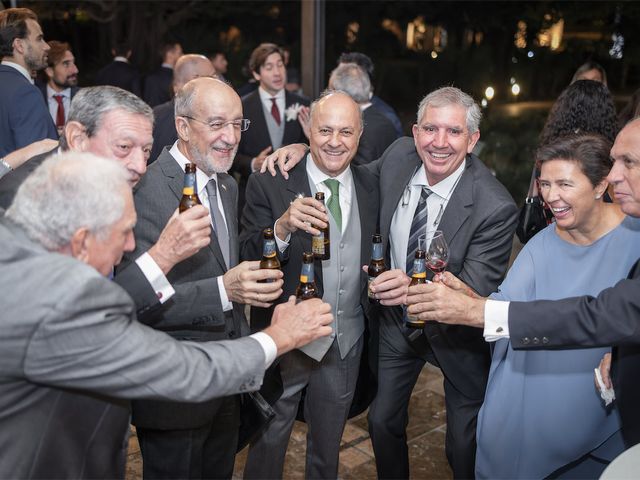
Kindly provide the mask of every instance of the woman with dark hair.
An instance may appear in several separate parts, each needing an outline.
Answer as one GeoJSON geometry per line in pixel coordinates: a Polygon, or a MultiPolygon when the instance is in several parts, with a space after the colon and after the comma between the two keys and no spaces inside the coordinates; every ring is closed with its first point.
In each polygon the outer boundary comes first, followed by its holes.
{"type": "Polygon", "coordinates": [[[571,83],[581,80],[591,80],[603,83],[607,87],[607,77],[606,72],[603,67],[599,64],[592,61],[588,61],[583,64],[577,69],[572,78],[571,83]]]}
{"type": "MultiPolygon", "coordinates": [[[[496,341],[484,403],[478,415],[476,473],[477,478],[598,478],[608,463],[624,449],[617,410],[604,406],[594,387],[594,368],[609,349],[541,350],[514,350],[507,339],[496,341]]],[[[499,289],[491,298],[514,301],[562,298],[587,294],[593,295],[623,279],[640,254],[640,220],[625,216],[617,205],[603,202],[602,197],[607,187],[606,176],[612,166],[609,155],[611,143],[603,137],[591,134],[563,137],[539,149],[536,158],[540,172],[540,192],[557,220],[531,239],[521,251],[499,289]]]]}

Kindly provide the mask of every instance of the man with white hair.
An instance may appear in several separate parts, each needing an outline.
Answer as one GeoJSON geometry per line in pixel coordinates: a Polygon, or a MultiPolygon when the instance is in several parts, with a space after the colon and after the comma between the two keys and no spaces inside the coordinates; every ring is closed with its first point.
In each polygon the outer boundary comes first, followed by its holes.
{"type": "Polygon", "coordinates": [[[83,153],[68,153],[47,159],[23,184],[5,215],[0,217],[0,280],[2,321],[0,331],[0,478],[124,478],[130,398],[198,401],[259,388],[265,370],[275,356],[331,332],[330,307],[319,302],[295,305],[293,301],[276,309],[272,326],[259,334],[232,342],[200,343],[178,342],[137,322],[133,301],[117,284],[106,278],[124,252],[134,249],[133,227],[137,220],[127,173],[118,163],[83,153]]]}
{"type": "Polygon", "coordinates": [[[368,163],[379,158],[390,145],[396,140],[397,136],[393,123],[372,104],[370,100],[371,83],[368,74],[355,63],[342,63],[331,72],[328,88],[347,92],[359,106],[363,114],[363,121],[364,127],[359,143],[357,152],[352,162],[357,165],[368,163]]]}

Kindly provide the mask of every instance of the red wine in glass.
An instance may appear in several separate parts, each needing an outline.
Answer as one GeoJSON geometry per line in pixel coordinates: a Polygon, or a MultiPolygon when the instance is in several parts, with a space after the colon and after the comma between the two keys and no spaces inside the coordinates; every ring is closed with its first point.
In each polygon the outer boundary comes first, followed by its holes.
{"type": "Polygon", "coordinates": [[[441,273],[445,270],[447,266],[447,262],[441,259],[431,259],[427,264],[428,268],[435,274],[441,273]]]}
{"type": "Polygon", "coordinates": [[[426,241],[428,246],[426,256],[426,266],[435,274],[443,272],[446,268],[448,263],[449,251],[448,245],[441,230],[435,230],[437,231],[427,232],[426,237],[426,241]]]}

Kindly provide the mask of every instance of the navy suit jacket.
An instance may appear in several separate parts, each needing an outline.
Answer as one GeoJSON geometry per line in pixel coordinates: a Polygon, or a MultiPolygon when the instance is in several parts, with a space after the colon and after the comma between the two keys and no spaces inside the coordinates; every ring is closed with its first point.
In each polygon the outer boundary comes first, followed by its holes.
{"type": "Polygon", "coordinates": [[[376,160],[381,157],[384,152],[397,138],[394,126],[388,118],[378,110],[375,106],[372,105],[363,111],[364,128],[358,144],[358,149],[352,163],[358,165],[362,165],[376,160]]]}
{"type": "Polygon", "coordinates": [[[173,77],[173,69],[162,66],[160,68],[146,77],[144,84],[144,94],[143,98],[150,106],[154,107],[170,100],[171,98],[171,93],[173,77]]]}
{"type": "Polygon", "coordinates": [[[95,85],[110,85],[118,87],[131,92],[140,97],[141,97],[141,92],[140,77],[137,69],[130,64],[122,61],[116,61],[114,60],[101,69],[96,75],[95,80],[95,85]]]}
{"type": "Polygon", "coordinates": [[[18,149],[45,138],[58,139],[57,132],[46,105],[37,87],[27,80],[19,71],[12,67],[0,64],[0,158],[18,149]]]}

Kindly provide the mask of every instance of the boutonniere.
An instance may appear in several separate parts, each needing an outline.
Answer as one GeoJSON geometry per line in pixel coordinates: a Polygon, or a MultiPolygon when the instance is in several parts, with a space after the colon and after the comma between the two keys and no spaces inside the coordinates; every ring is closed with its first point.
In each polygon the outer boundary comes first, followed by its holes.
{"type": "Polygon", "coordinates": [[[293,121],[297,120],[298,114],[303,107],[304,106],[298,103],[289,106],[285,111],[285,117],[286,121],[293,121]]]}

